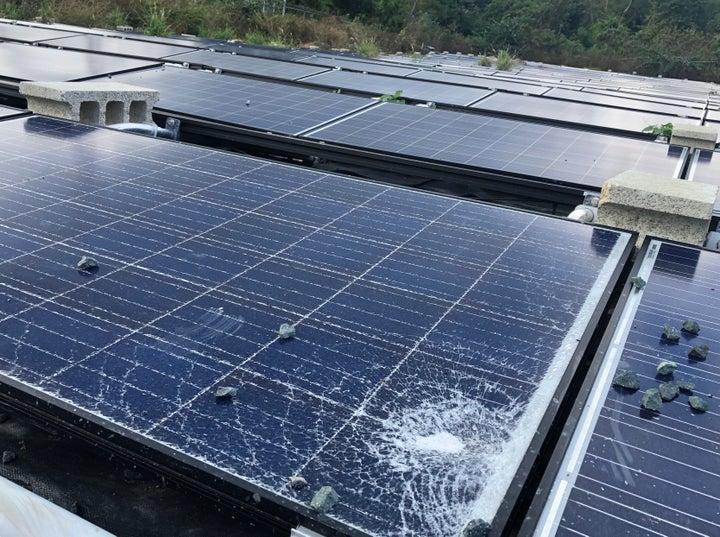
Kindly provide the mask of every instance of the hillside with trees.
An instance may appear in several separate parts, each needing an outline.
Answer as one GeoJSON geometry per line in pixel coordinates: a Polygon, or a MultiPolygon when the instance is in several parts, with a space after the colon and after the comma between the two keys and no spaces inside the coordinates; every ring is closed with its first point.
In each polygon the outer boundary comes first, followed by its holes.
{"type": "Polygon", "coordinates": [[[505,49],[520,58],[574,66],[714,81],[720,80],[720,0],[292,0],[125,0],[115,1],[52,0],[8,1],[0,2],[0,15],[7,18],[53,20],[66,23],[113,28],[119,25],[135,27],[156,35],[185,33],[283,46],[313,46],[348,49],[367,55],[388,52],[413,52],[431,46],[438,50],[489,55],[505,49]]]}

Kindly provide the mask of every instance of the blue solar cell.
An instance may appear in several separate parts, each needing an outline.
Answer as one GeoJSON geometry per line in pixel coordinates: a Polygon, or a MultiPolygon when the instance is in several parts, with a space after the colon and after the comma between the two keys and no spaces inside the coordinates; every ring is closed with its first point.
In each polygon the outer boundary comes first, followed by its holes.
{"type": "Polygon", "coordinates": [[[714,349],[720,339],[720,326],[717,322],[716,276],[719,259],[717,253],[656,241],[649,242],[637,270],[648,283],[642,291],[631,291],[623,309],[618,312],[616,332],[609,335],[610,348],[601,347],[599,356],[604,357],[592,391],[584,404],[588,410],[582,416],[550,497],[538,533],[544,535],[558,527],[557,535],[596,535],[599,525],[614,533],[676,535],[715,535],[720,529],[717,507],[720,496],[720,485],[714,477],[718,467],[718,414],[713,408],[718,385],[717,367],[710,358],[705,362],[688,358],[688,352],[693,344],[704,343],[714,349]],[[688,404],[689,393],[682,392],[672,400],[664,402],[658,413],[641,408],[642,392],[671,380],[685,380],[694,383],[693,393],[704,398],[711,405],[707,413],[695,413],[688,404]],[[702,328],[697,336],[682,330],[679,342],[672,343],[662,337],[664,323],[680,328],[685,319],[695,319],[702,328]],[[611,386],[612,380],[619,371],[632,370],[638,377],[641,389],[637,391],[611,386]],[[658,375],[657,366],[661,360],[673,360],[679,367],[670,377],[658,375]]]}
{"type": "Polygon", "coordinates": [[[494,519],[506,490],[510,504],[524,477],[517,473],[526,452],[567,368],[574,368],[587,332],[632,245],[632,235],[525,213],[206,150],[143,138],[141,148],[136,136],[39,117],[0,123],[0,143],[23,133],[33,147],[60,144],[65,156],[40,175],[31,167],[4,186],[12,213],[0,222],[0,375],[22,381],[55,404],[60,400],[102,427],[109,420],[127,434],[140,434],[148,447],[160,445],[228,484],[262,491],[263,503],[278,501],[320,521],[377,535],[455,535],[472,518],[494,519]],[[315,517],[303,508],[321,484],[332,484],[343,499],[327,518],[315,517]],[[82,254],[96,257],[100,265],[96,272],[79,272],[75,265],[82,254]],[[290,475],[304,475],[312,485],[302,492],[286,486],[290,475]],[[232,400],[219,401],[212,395],[219,385],[238,388],[232,400]],[[284,341],[277,337],[280,323],[294,323],[298,334],[284,341]],[[46,184],[63,194],[56,198],[32,196],[46,184]],[[86,162],[79,174],[71,151],[74,145],[86,162]],[[98,186],[92,184],[90,170],[100,171],[98,186]]]}

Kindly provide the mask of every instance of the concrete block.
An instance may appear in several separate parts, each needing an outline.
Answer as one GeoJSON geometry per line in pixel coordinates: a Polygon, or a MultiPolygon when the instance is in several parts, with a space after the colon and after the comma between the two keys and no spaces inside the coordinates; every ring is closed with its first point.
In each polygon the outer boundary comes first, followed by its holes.
{"type": "Polygon", "coordinates": [[[155,90],[116,82],[20,82],[20,93],[28,100],[28,107],[33,113],[66,119],[91,124],[106,125],[129,122],[138,123],[152,123],[151,111],[154,105],[159,99],[159,92],[155,90]]]}
{"type": "Polygon", "coordinates": [[[640,242],[648,235],[700,246],[704,243],[707,234],[714,205],[718,192],[718,186],[703,183],[699,183],[633,171],[627,171],[607,181],[602,188],[597,215],[599,224],[640,232],[640,242]]]}
{"type": "Polygon", "coordinates": [[[678,145],[701,149],[714,150],[717,140],[717,130],[713,127],[688,124],[678,124],[674,125],[670,143],[674,145],[678,145]]]}

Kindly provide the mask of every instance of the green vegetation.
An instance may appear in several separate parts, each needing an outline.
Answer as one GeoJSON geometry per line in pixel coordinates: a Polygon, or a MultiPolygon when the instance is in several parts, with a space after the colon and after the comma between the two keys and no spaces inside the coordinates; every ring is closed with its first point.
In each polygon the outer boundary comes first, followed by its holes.
{"type": "Polygon", "coordinates": [[[391,94],[386,94],[381,96],[380,99],[381,102],[387,102],[401,104],[405,104],[405,100],[401,98],[402,90],[398,90],[391,94]]]}
{"type": "Polygon", "coordinates": [[[496,64],[496,68],[500,70],[511,70],[513,66],[514,59],[511,53],[507,50],[500,50],[497,54],[496,64]]]}
{"type": "Polygon", "coordinates": [[[655,125],[651,125],[644,128],[642,132],[646,132],[658,136],[664,136],[668,138],[672,136],[673,128],[673,123],[664,123],[666,124],[655,125]]]}
{"type": "Polygon", "coordinates": [[[720,78],[720,0],[327,0],[295,0],[289,4],[279,0],[30,0],[0,0],[0,16],[26,20],[38,17],[47,21],[113,28],[118,25],[129,26],[157,35],[188,33],[195,35],[226,38],[245,36],[258,43],[345,49],[372,56],[380,52],[421,52],[431,45],[435,50],[479,54],[481,61],[493,51],[513,51],[517,57],[543,62],[660,76],[713,80],[720,78]]]}

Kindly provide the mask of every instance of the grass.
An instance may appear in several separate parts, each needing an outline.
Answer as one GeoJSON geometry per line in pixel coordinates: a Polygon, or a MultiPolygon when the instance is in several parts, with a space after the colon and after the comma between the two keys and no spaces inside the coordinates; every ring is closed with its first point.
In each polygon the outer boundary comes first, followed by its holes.
{"type": "Polygon", "coordinates": [[[507,50],[501,50],[497,52],[496,63],[496,69],[503,70],[507,71],[512,69],[514,63],[514,59],[512,54],[507,50]]]}

